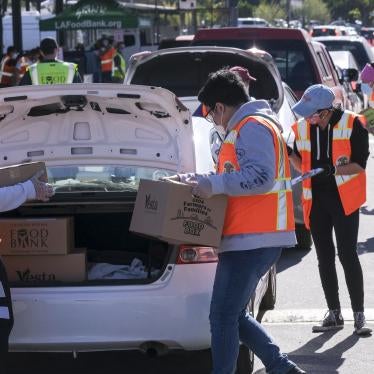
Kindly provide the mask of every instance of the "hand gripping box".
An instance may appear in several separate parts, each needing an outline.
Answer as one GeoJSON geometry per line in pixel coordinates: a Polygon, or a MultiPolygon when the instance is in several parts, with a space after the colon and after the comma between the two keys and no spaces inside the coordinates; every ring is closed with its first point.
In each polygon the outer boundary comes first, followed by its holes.
{"type": "Polygon", "coordinates": [[[218,195],[208,199],[203,199],[192,195],[192,187],[184,184],[161,181],[141,180],[137,196],[130,226],[130,231],[158,238],[173,244],[195,244],[206,246],[219,247],[224,221],[227,202],[227,197],[224,195],[218,195]]]}

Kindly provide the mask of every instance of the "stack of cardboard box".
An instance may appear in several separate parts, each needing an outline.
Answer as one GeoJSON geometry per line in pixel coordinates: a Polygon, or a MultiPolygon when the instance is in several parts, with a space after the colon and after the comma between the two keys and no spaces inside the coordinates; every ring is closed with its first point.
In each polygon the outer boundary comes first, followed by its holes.
{"type": "MultiPolygon", "coordinates": [[[[10,281],[66,281],[71,282],[84,281],[86,277],[86,254],[84,250],[74,250],[74,230],[72,217],[59,217],[57,218],[7,218],[0,219],[0,254],[5,266],[10,281]]],[[[0,187],[10,186],[28,179],[40,170],[44,170],[46,176],[44,163],[38,162],[1,168],[0,169],[0,187]]]]}
{"type": "Polygon", "coordinates": [[[70,216],[61,218],[39,218],[17,219],[0,219],[0,254],[7,270],[9,281],[82,281],[86,279],[86,254],[84,250],[74,250],[73,229],[73,220],[70,216]]]}

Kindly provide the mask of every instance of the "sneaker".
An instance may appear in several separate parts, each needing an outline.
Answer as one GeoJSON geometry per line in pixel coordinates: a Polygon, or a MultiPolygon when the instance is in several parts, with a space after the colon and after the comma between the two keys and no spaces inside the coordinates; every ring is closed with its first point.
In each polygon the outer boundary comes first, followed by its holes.
{"type": "Polygon", "coordinates": [[[365,317],[363,312],[354,312],[354,323],[355,333],[358,335],[364,336],[369,335],[372,333],[372,329],[366,326],[366,322],[365,317]]]}
{"type": "Polygon", "coordinates": [[[312,331],[315,332],[322,332],[334,330],[339,330],[343,328],[344,326],[344,321],[342,316],[340,310],[329,310],[325,315],[324,319],[320,325],[313,326],[312,331]]]}

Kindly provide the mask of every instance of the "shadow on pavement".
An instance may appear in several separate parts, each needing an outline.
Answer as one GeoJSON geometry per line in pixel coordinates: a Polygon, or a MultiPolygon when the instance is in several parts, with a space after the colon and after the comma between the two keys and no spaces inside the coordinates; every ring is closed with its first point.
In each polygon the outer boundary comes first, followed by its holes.
{"type": "MultiPolygon", "coordinates": [[[[330,374],[339,374],[339,368],[343,363],[345,359],[342,354],[353,347],[360,338],[354,334],[351,335],[333,347],[322,352],[316,352],[323,347],[325,343],[333,337],[338,331],[334,332],[328,332],[318,335],[299,348],[293,351],[288,353],[289,358],[309,374],[317,373],[330,374]]],[[[266,373],[261,369],[253,373],[255,374],[266,373]]]]}
{"type": "Polygon", "coordinates": [[[283,249],[282,254],[276,265],[277,274],[295,265],[300,262],[301,262],[302,258],[307,255],[310,251],[310,249],[307,250],[303,249],[296,248],[292,247],[294,248],[287,248],[283,249]]]}
{"type": "Polygon", "coordinates": [[[374,209],[369,210],[368,211],[367,206],[364,206],[360,208],[360,213],[364,215],[374,215],[374,209]]]}
{"type": "Polygon", "coordinates": [[[357,246],[357,251],[359,255],[366,254],[364,253],[374,252],[374,237],[368,239],[364,242],[359,242],[357,246]]]}

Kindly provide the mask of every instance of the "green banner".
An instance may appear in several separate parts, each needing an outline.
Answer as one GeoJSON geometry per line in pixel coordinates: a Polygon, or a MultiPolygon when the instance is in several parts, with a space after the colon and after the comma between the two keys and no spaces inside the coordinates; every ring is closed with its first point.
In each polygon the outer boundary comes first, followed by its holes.
{"type": "Polygon", "coordinates": [[[68,8],[63,12],[55,17],[39,21],[40,31],[63,30],[94,29],[113,29],[136,28],[138,25],[138,20],[137,16],[121,6],[114,0],[108,0],[104,2],[99,0],[82,0],[72,7],[68,8]]]}

